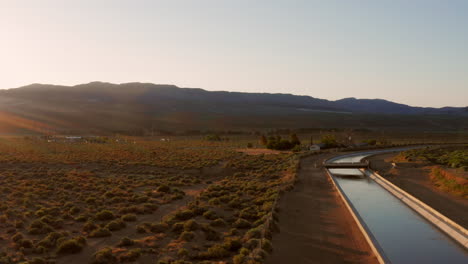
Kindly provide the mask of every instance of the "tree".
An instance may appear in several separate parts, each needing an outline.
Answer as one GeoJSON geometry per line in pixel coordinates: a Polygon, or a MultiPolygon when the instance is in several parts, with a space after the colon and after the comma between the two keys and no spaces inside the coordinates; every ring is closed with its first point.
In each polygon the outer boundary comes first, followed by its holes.
{"type": "Polygon", "coordinates": [[[285,139],[281,139],[281,137],[279,136],[274,137],[274,136],[269,137],[266,147],[270,149],[281,150],[288,150],[296,146],[289,141],[285,139]]]}
{"type": "Polygon", "coordinates": [[[302,144],[301,143],[299,139],[295,133],[294,133],[290,135],[290,142],[293,146],[298,145],[302,144]]]}
{"type": "Polygon", "coordinates": [[[327,146],[325,147],[334,147],[338,146],[338,141],[337,143],[336,139],[334,135],[326,134],[328,135],[323,135],[321,141],[323,143],[327,146]]]}
{"type": "Polygon", "coordinates": [[[262,135],[260,141],[261,145],[262,145],[266,146],[268,142],[266,137],[264,136],[266,135],[262,135]]]}

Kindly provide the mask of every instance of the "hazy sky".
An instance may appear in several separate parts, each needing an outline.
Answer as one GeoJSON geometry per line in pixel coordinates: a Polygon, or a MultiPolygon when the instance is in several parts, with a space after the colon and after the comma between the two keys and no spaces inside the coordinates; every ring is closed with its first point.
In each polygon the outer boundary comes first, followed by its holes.
{"type": "Polygon", "coordinates": [[[47,83],[71,85],[93,81],[103,81],[119,83],[136,81],[173,84],[183,87],[196,87],[212,90],[283,93],[291,93],[335,100],[346,97],[369,98],[381,98],[417,106],[468,106],[468,0],[322,0],[284,1],[236,0],[187,1],[99,0],[0,0],[0,88],[9,88],[34,83],[47,83]]]}

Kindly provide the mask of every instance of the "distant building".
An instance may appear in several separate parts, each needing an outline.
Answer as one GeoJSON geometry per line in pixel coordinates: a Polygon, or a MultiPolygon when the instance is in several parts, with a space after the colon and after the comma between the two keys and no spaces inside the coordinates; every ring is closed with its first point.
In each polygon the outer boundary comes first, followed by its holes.
{"type": "Polygon", "coordinates": [[[323,143],[317,143],[319,144],[314,144],[309,146],[309,151],[318,151],[324,148],[325,148],[326,145],[323,143]]]}

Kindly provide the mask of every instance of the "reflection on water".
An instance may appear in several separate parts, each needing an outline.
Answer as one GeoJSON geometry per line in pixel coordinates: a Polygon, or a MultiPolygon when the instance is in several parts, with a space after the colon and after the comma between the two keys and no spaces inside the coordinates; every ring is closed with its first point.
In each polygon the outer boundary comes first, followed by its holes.
{"type": "MultiPolygon", "coordinates": [[[[468,255],[464,248],[463,248],[395,197],[369,178],[359,179],[355,177],[350,178],[344,177],[335,177],[335,179],[351,202],[373,235],[376,239],[388,258],[393,263],[468,263],[468,255]]],[[[363,158],[363,154],[353,158],[348,156],[345,162],[355,161],[356,162],[363,158]]],[[[362,174],[358,169],[346,169],[346,173],[362,174]]],[[[330,169],[330,173],[335,173],[342,174],[342,169],[330,169]]],[[[340,158],[338,161],[343,162],[340,158]]]]}

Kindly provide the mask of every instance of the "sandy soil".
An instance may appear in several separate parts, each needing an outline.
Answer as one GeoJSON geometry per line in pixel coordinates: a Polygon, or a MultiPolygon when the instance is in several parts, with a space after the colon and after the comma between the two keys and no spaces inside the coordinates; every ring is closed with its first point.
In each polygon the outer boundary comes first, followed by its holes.
{"type": "Polygon", "coordinates": [[[273,235],[273,254],[267,258],[266,263],[270,264],[299,263],[303,264],[310,263],[378,263],[365,239],[328,178],[320,164],[327,155],[307,157],[301,161],[301,168],[299,174],[299,180],[292,191],[286,193],[280,201],[279,226],[280,232],[273,235]]]}
{"type": "MultiPolygon", "coordinates": [[[[151,214],[141,215],[137,215],[138,221],[127,223],[128,227],[122,230],[112,232],[112,236],[100,238],[87,238],[87,245],[80,253],[62,256],[58,256],[56,263],[59,264],[72,264],[91,263],[94,253],[105,247],[117,245],[124,236],[135,240],[156,239],[156,243],[159,251],[164,249],[167,245],[174,237],[171,236],[157,239],[152,233],[147,233],[141,234],[136,232],[136,224],[146,222],[152,223],[162,221],[164,217],[182,208],[195,199],[195,197],[210,184],[202,183],[196,185],[178,188],[184,191],[186,195],[180,200],[171,201],[170,203],[161,205],[155,213],[151,214]]],[[[215,182],[223,178],[226,174],[228,175],[232,172],[224,168],[224,163],[221,163],[212,167],[206,167],[199,170],[193,170],[192,173],[197,171],[202,174],[203,174],[205,179],[215,182]]],[[[146,264],[155,263],[156,255],[145,255],[138,259],[137,263],[146,264]]],[[[155,169],[150,167],[149,169],[155,169]]]]}
{"type": "Polygon", "coordinates": [[[465,228],[468,228],[468,200],[462,198],[453,194],[444,192],[434,186],[429,177],[430,167],[426,164],[414,162],[397,163],[396,168],[392,169],[391,160],[396,154],[385,154],[374,156],[370,158],[371,168],[379,172],[379,174],[399,187],[422,201],[452,220],[459,224],[465,228]]]}
{"type": "MultiPolygon", "coordinates": [[[[80,253],[63,256],[58,256],[56,263],[59,264],[72,264],[91,263],[93,254],[106,246],[116,246],[123,237],[127,237],[136,240],[153,237],[153,234],[144,233],[146,234],[137,233],[135,227],[128,227],[122,230],[112,232],[112,236],[101,238],[87,238],[87,245],[80,253]]],[[[138,223],[147,222],[158,222],[162,221],[164,216],[176,211],[194,199],[194,197],[208,185],[204,184],[201,184],[194,186],[190,189],[182,188],[186,193],[183,199],[177,200],[168,204],[162,205],[155,213],[151,214],[138,216],[138,223]]],[[[155,256],[139,259],[138,263],[147,264],[154,263],[155,256]]],[[[130,226],[136,226],[136,222],[126,223],[130,226]]],[[[158,241],[160,245],[163,241],[158,241]]]]}

